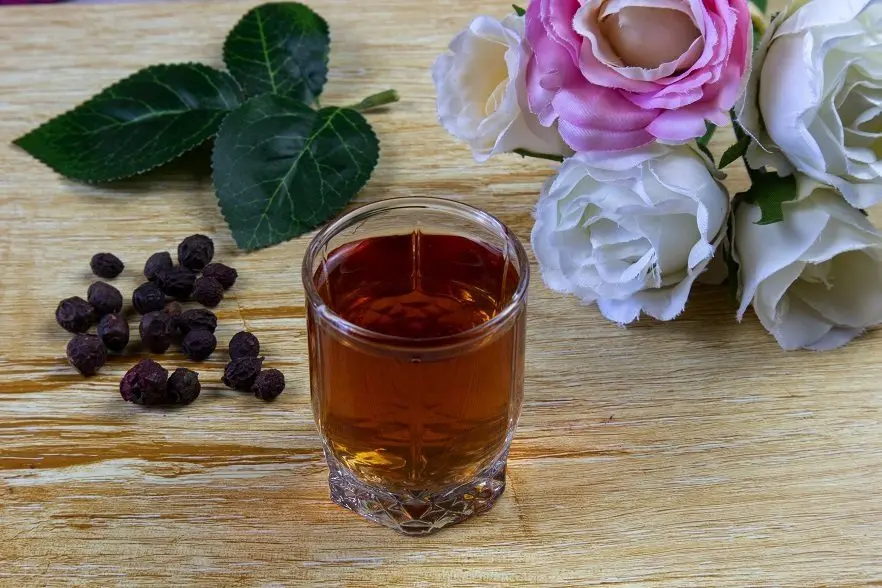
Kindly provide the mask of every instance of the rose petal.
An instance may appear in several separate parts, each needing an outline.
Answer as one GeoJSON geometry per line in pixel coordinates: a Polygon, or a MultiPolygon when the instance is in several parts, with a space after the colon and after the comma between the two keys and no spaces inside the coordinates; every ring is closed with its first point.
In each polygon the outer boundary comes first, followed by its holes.
{"type": "Polygon", "coordinates": [[[659,140],[672,143],[687,142],[704,134],[706,130],[704,118],[686,110],[676,110],[666,111],[661,114],[647,127],[647,131],[659,140]]]}

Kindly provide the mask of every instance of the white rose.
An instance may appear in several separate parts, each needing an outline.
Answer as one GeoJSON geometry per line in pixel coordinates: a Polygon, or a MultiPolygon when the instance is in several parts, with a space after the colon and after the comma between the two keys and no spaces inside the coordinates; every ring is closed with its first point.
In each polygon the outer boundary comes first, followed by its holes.
{"type": "Polygon", "coordinates": [[[431,70],[437,94],[437,108],[440,122],[451,135],[469,144],[477,161],[482,162],[495,155],[520,148],[547,154],[571,154],[555,128],[542,127],[527,106],[525,72],[530,53],[525,37],[523,18],[513,14],[505,17],[502,21],[486,16],[478,16],[466,30],[458,34],[449,45],[450,52],[439,57],[431,70]]]}
{"type": "Polygon", "coordinates": [[[733,234],[735,258],[740,264],[741,303],[738,312],[739,321],[751,303],[764,327],[775,337],[782,348],[789,350],[803,348],[826,350],[846,344],[870,326],[882,323],[882,236],[860,211],[850,206],[832,189],[797,173],[798,200],[784,203],[784,221],[763,226],[754,223],[761,217],[757,205],[742,203],[736,209],[733,234]]]}
{"type": "Polygon", "coordinates": [[[774,19],[763,38],[754,59],[754,66],[740,110],[739,121],[760,144],[750,146],[747,156],[750,166],[757,168],[767,165],[789,175],[793,167],[819,181],[836,187],[853,206],[864,208],[882,200],[882,37],[882,0],[798,0],[774,19]]]}
{"type": "Polygon", "coordinates": [[[655,144],[637,151],[608,158],[581,153],[565,161],[556,176],[544,186],[537,208],[532,243],[545,283],[555,291],[577,295],[585,303],[597,302],[604,317],[625,325],[639,318],[641,311],[660,320],[671,320],[683,310],[692,285],[698,275],[705,270],[725,232],[729,201],[726,190],[715,178],[706,160],[687,146],[670,148],[655,144]]]}

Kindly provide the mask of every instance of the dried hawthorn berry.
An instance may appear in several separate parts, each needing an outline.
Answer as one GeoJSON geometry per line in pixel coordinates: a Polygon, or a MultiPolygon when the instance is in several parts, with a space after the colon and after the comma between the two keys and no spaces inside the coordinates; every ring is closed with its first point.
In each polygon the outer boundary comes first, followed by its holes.
{"type": "Polygon", "coordinates": [[[97,253],[92,258],[90,264],[92,272],[97,276],[107,279],[112,279],[117,277],[124,269],[124,263],[117,257],[110,253],[97,253]]]}
{"type": "Polygon", "coordinates": [[[229,352],[231,359],[237,359],[243,357],[258,357],[260,349],[259,340],[251,333],[246,331],[242,331],[235,334],[231,339],[229,343],[229,352]]]}
{"type": "Polygon", "coordinates": [[[158,363],[150,359],[144,359],[131,368],[124,376],[120,383],[120,394],[125,401],[143,405],[153,405],[165,403],[167,397],[166,386],[169,372],[158,363]]]}
{"type": "Polygon", "coordinates": [[[181,304],[176,301],[172,301],[165,306],[163,311],[172,318],[173,326],[176,336],[180,330],[181,331],[183,308],[181,304]]]}
{"type": "Polygon", "coordinates": [[[182,349],[185,355],[190,359],[194,361],[202,361],[209,357],[215,351],[217,344],[216,336],[210,331],[202,329],[193,329],[188,332],[184,338],[182,344],[182,349]]]}
{"type": "Polygon", "coordinates": [[[90,285],[87,295],[88,301],[93,307],[99,316],[103,316],[109,314],[118,313],[122,310],[123,302],[123,297],[119,290],[106,282],[98,281],[90,285]]]}
{"type": "Polygon", "coordinates": [[[184,368],[177,368],[168,379],[166,386],[166,401],[172,404],[183,405],[187,405],[193,402],[200,395],[201,387],[198,377],[198,373],[184,368]]]}
{"type": "Polygon", "coordinates": [[[257,398],[267,401],[273,400],[281,394],[285,387],[285,379],[283,373],[276,369],[268,369],[260,372],[253,383],[251,390],[257,398]]]}
{"type": "Polygon", "coordinates": [[[184,311],[183,310],[183,306],[178,301],[172,301],[165,305],[164,310],[165,313],[176,319],[179,319],[184,311]]]}
{"type": "Polygon", "coordinates": [[[145,277],[150,281],[155,281],[162,272],[172,269],[174,265],[171,256],[168,252],[164,251],[155,253],[148,258],[145,264],[144,271],[145,277]]]}
{"type": "Polygon", "coordinates": [[[169,348],[174,330],[174,326],[173,319],[167,314],[161,311],[154,311],[144,315],[141,320],[139,327],[139,334],[144,347],[153,353],[163,353],[169,348]]]}
{"type": "Polygon", "coordinates": [[[244,358],[234,359],[226,365],[222,381],[227,386],[242,391],[250,391],[251,387],[261,370],[264,359],[263,357],[242,357],[244,358]]]}
{"type": "Polygon", "coordinates": [[[178,246],[177,252],[180,265],[193,270],[202,270],[205,266],[209,264],[214,254],[214,243],[209,237],[199,234],[194,234],[184,239],[178,246]]]}
{"type": "Polygon", "coordinates": [[[107,356],[105,348],[98,336],[90,335],[78,334],[71,339],[67,346],[67,357],[72,366],[76,368],[83,376],[92,376],[105,364],[107,356]]]}
{"type": "Polygon", "coordinates": [[[185,267],[175,267],[161,272],[157,277],[156,282],[160,289],[167,295],[181,301],[186,301],[191,295],[196,279],[196,274],[185,267]]]}
{"type": "Polygon", "coordinates": [[[185,334],[191,330],[207,330],[211,332],[215,332],[217,325],[217,317],[209,310],[200,308],[187,310],[183,312],[180,318],[180,325],[181,331],[185,334]]]}
{"type": "Polygon", "coordinates": [[[56,319],[59,325],[66,330],[75,333],[85,332],[90,328],[95,319],[95,311],[91,304],[79,297],[72,297],[62,300],[59,304],[56,310],[56,319]]]}
{"type": "Polygon", "coordinates": [[[196,301],[204,306],[211,307],[215,307],[223,300],[224,294],[224,288],[216,279],[204,276],[196,280],[192,295],[196,301]]]}
{"type": "Polygon", "coordinates": [[[166,297],[157,285],[151,282],[147,282],[137,287],[133,293],[132,298],[132,304],[136,311],[141,314],[145,314],[163,309],[165,305],[166,297]]]}
{"type": "Polygon", "coordinates": [[[233,268],[221,263],[210,263],[203,268],[202,273],[203,277],[210,277],[216,279],[222,286],[225,290],[231,288],[236,282],[238,275],[237,271],[233,268]]]}
{"type": "Polygon", "coordinates": [[[98,336],[107,349],[117,352],[123,351],[129,341],[130,335],[129,325],[125,318],[117,314],[107,314],[101,319],[97,328],[97,332],[98,336]]]}

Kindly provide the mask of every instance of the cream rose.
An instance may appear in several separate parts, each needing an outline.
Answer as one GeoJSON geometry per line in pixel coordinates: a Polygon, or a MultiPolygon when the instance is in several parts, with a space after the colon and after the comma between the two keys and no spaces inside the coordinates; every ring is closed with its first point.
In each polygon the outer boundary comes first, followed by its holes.
{"type": "Polygon", "coordinates": [[[545,185],[538,204],[532,242],[544,281],[553,290],[576,295],[585,303],[597,302],[604,317],[621,324],[627,324],[637,319],[642,312],[661,320],[671,320],[683,310],[693,282],[705,270],[724,236],[729,204],[727,192],[714,176],[707,161],[689,147],[670,148],[655,144],[635,152],[604,157],[580,153],[564,162],[557,175],[545,185]]]}
{"type": "Polygon", "coordinates": [[[431,70],[437,94],[437,109],[440,122],[449,133],[470,145],[476,160],[482,162],[494,155],[521,149],[542,153],[564,155],[572,153],[562,141],[556,127],[547,128],[540,125],[535,115],[529,112],[526,99],[525,72],[530,53],[524,34],[524,19],[513,14],[505,17],[502,21],[486,16],[478,16],[466,30],[458,34],[449,45],[449,53],[440,56],[431,70]]]}
{"type": "Polygon", "coordinates": [[[882,236],[861,212],[850,206],[834,190],[797,173],[798,199],[784,204],[784,221],[772,224],[757,225],[761,213],[756,205],[743,203],[736,209],[733,236],[735,257],[740,265],[739,273],[741,294],[738,318],[742,318],[751,303],[764,327],[776,338],[781,347],[787,350],[802,348],[825,350],[844,345],[873,325],[882,323],[882,236]]]}
{"type": "Polygon", "coordinates": [[[759,46],[745,96],[739,108],[739,122],[759,142],[748,149],[747,159],[752,167],[773,166],[786,175],[794,168],[817,180],[836,187],[853,206],[864,208],[882,201],[882,48],[882,0],[797,0],[773,20],[759,46]]]}

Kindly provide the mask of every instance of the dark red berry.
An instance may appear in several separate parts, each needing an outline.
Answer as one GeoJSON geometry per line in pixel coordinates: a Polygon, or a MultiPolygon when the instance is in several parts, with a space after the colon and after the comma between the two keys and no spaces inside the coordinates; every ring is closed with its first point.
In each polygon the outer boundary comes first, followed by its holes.
{"type": "Polygon", "coordinates": [[[264,358],[260,357],[242,357],[244,358],[234,359],[226,365],[222,381],[227,386],[242,391],[250,391],[251,387],[261,370],[264,358]]]}
{"type": "Polygon", "coordinates": [[[97,253],[92,258],[90,264],[92,271],[96,276],[108,279],[116,278],[124,269],[124,263],[117,257],[110,253],[97,253]]]}
{"type": "Polygon", "coordinates": [[[168,252],[164,251],[155,253],[148,258],[145,264],[144,271],[145,277],[150,281],[155,281],[161,272],[173,269],[173,263],[171,255],[168,252]]]}
{"type": "Polygon", "coordinates": [[[157,285],[151,282],[147,282],[137,287],[133,293],[132,298],[132,304],[136,311],[141,314],[145,314],[163,309],[165,305],[166,297],[157,285]]]}
{"type": "Polygon", "coordinates": [[[120,392],[123,399],[136,404],[147,405],[161,404],[166,402],[166,385],[169,372],[158,363],[150,359],[144,359],[131,368],[120,381],[120,392]]]}
{"type": "Polygon", "coordinates": [[[180,318],[183,312],[183,306],[178,301],[172,301],[164,306],[164,312],[177,319],[180,318]]]}
{"type": "Polygon", "coordinates": [[[171,404],[183,405],[187,405],[193,402],[200,395],[201,387],[198,377],[198,373],[184,368],[177,368],[168,379],[166,386],[166,401],[171,404]]]}
{"type": "Polygon", "coordinates": [[[181,266],[194,270],[202,270],[205,266],[209,264],[214,254],[214,243],[209,237],[200,234],[196,234],[188,237],[181,242],[178,247],[178,260],[181,266]]]}
{"type": "Polygon", "coordinates": [[[123,297],[119,290],[106,282],[98,281],[90,285],[87,295],[88,301],[93,307],[99,316],[103,316],[109,314],[118,313],[122,310],[123,302],[123,297]]]}
{"type": "Polygon", "coordinates": [[[130,335],[129,325],[125,318],[117,314],[106,314],[100,321],[97,329],[97,333],[102,342],[107,349],[117,352],[123,351],[129,341],[130,335]]]}
{"type": "Polygon", "coordinates": [[[210,263],[203,268],[202,273],[203,277],[211,277],[217,280],[225,290],[231,288],[236,282],[238,275],[237,271],[233,268],[221,263],[210,263]]]}
{"type": "Polygon", "coordinates": [[[67,346],[67,357],[72,366],[76,368],[83,376],[92,376],[105,364],[107,356],[105,347],[97,336],[91,335],[78,334],[71,339],[67,346]]]}
{"type": "Polygon", "coordinates": [[[215,351],[217,343],[216,337],[211,331],[200,329],[195,329],[189,331],[184,338],[182,344],[182,349],[185,355],[190,359],[194,361],[202,361],[206,359],[215,351]]]}
{"type": "Polygon", "coordinates": [[[153,353],[164,353],[170,346],[174,330],[174,326],[173,319],[167,314],[161,311],[154,311],[144,315],[141,320],[139,327],[139,332],[141,340],[145,348],[153,353]]]}
{"type": "Polygon", "coordinates": [[[224,288],[216,279],[209,277],[201,277],[196,280],[192,294],[194,299],[199,303],[208,307],[215,307],[223,300],[224,294],[224,288]]]}
{"type": "Polygon", "coordinates": [[[174,331],[173,335],[177,336],[181,332],[183,308],[181,304],[177,301],[173,301],[164,306],[164,312],[169,315],[172,319],[174,331]]]}
{"type": "Polygon", "coordinates": [[[196,274],[185,267],[175,267],[161,272],[157,277],[156,282],[160,289],[167,295],[181,301],[186,301],[191,295],[196,279],[196,274]]]}
{"type": "Polygon", "coordinates": [[[66,330],[74,333],[78,333],[87,331],[95,321],[95,312],[93,307],[85,300],[79,297],[72,297],[62,300],[59,304],[56,310],[56,319],[59,325],[66,330]]]}
{"type": "Polygon", "coordinates": [[[184,311],[180,318],[180,325],[181,331],[185,334],[191,330],[207,330],[211,332],[215,332],[217,325],[217,319],[213,312],[206,309],[197,308],[184,311]]]}
{"type": "Polygon", "coordinates": [[[252,385],[251,390],[257,398],[267,401],[273,400],[281,394],[285,387],[285,379],[283,374],[279,370],[273,369],[268,369],[260,372],[252,385]]]}
{"type": "Polygon", "coordinates": [[[237,359],[243,357],[258,357],[260,350],[260,345],[256,336],[246,331],[242,331],[235,334],[231,339],[229,345],[229,352],[231,359],[237,359]]]}

